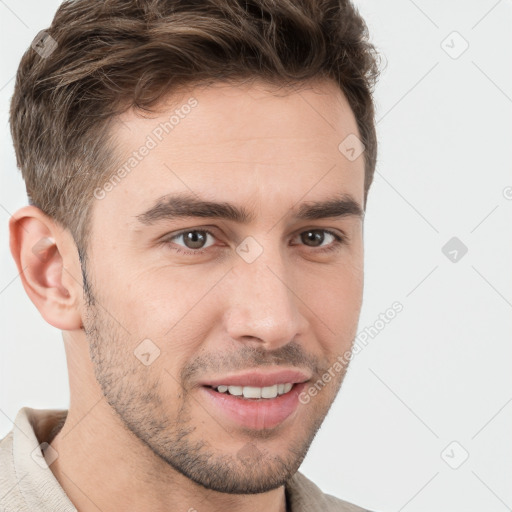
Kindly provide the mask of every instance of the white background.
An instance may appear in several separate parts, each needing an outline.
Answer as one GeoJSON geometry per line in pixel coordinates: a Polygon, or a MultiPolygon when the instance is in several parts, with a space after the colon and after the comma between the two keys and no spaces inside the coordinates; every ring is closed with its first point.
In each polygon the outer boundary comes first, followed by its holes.
{"type": "MultiPolygon", "coordinates": [[[[341,391],[301,470],[325,491],[375,511],[502,512],[512,508],[512,199],[511,149],[512,123],[512,0],[429,0],[359,0],[355,2],[367,22],[372,40],[388,62],[375,93],[380,154],[374,183],[370,191],[365,224],[365,295],[359,331],[371,326],[397,300],[405,308],[355,357],[341,391]],[[454,236],[468,247],[468,252],[454,264],[441,249],[454,236]],[[445,447],[445,459],[456,466],[467,451],[469,458],[457,469],[452,469],[442,457],[445,447]],[[465,41],[470,46],[456,58],[465,41]]],[[[2,60],[0,82],[1,147],[0,228],[0,438],[13,428],[12,421],[20,407],[68,408],[69,395],[64,350],[60,332],[45,323],[25,293],[8,249],[7,218],[26,202],[24,186],[16,167],[8,126],[8,109],[19,59],[38,31],[49,25],[59,1],[0,1],[2,60]]]]}

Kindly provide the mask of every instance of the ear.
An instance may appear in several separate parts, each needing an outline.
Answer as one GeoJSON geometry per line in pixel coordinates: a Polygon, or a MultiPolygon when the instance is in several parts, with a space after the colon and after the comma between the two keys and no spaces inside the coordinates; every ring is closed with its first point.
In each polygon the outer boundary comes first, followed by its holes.
{"type": "Polygon", "coordinates": [[[10,241],[10,249],[17,266],[26,293],[47,322],[57,328],[64,330],[76,330],[82,327],[80,308],[83,293],[81,272],[77,249],[71,234],[36,207],[31,205],[20,209],[9,219],[10,241]]]}

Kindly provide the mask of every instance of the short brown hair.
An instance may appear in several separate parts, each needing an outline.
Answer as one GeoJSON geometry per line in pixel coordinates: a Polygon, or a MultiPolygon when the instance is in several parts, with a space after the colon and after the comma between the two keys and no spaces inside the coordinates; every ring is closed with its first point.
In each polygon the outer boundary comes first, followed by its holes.
{"type": "Polygon", "coordinates": [[[62,3],[46,33],[55,41],[49,56],[37,51],[35,43],[25,52],[18,69],[10,113],[11,130],[18,164],[25,181],[29,201],[72,233],[82,258],[87,246],[93,192],[113,171],[116,164],[109,128],[114,117],[132,107],[149,111],[162,99],[180,88],[206,83],[260,79],[271,84],[283,86],[298,85],[314,79],[334,79],[346,96],[356,118],[361,139],[365,147],[365,205],[376,163],[377,145],[372,94],[379,72],[379,55],[369,41],[366,23],[349,0],[69,0],[62,3]]]}

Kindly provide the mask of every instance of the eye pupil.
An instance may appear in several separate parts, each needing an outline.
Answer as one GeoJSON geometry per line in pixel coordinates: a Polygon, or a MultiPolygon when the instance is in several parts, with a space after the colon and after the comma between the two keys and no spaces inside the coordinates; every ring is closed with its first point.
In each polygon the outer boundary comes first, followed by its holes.
{"type": "Polygon", "coordinates": [[[324,235],[322,231],[318,230],[310,230],[305,232],[301,235],[301,237],[303,242],[309,241],[313,241],[313,246],[320,245],[321,245],[324,240],[324,235]]]}

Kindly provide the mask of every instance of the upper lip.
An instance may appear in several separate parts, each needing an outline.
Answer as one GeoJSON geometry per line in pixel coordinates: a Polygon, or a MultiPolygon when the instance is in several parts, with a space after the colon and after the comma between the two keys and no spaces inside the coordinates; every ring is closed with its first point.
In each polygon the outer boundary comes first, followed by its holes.
{"type": "Polygon", "coordinates": [[[312,377],[301,370],[295,369],[283,369],[285,370],[261,371],[252,370],[241,373],[223,376],[201,381],[199,385],[206,386],[217,387],[221,385],[234,386],[244,386],[263,387],[272,386],[278,384],[292,383],[292,384],[305,382],[312,377]]]}

